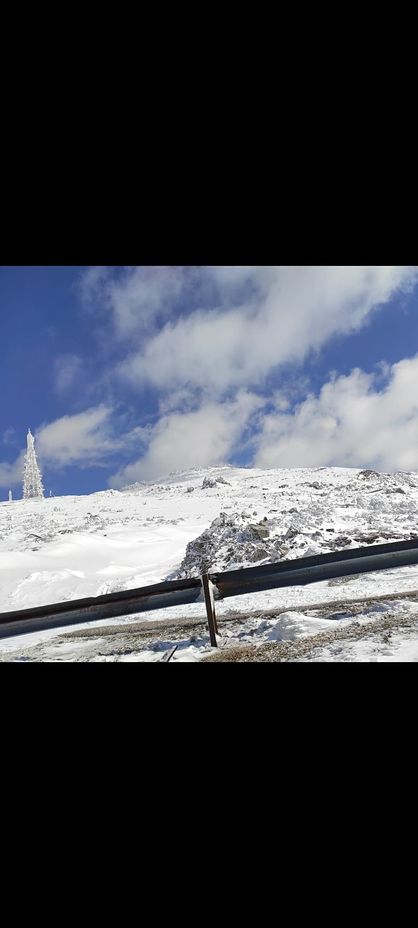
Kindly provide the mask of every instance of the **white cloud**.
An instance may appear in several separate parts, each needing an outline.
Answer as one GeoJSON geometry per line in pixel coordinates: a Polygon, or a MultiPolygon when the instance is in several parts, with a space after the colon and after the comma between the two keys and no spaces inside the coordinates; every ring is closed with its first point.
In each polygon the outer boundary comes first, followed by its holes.
{"type": "Polygon", "coordinates": [[[221,288],[228,287],[235,287],[240,286],[250,280],[256,275],[269,269],[255,266],[208,266],[206,269],[210,277],[211,275],[221,288]]]}
{"type": "Polygon", "coordinates": [[[104,266],[91,266],[84,271],[80,277],[79,285],[82,299],[88,302],[92,300],[109,276],[111,268],[104,266]]]}
{"type": "Polygon", "coordinates": [[[24,452],[21,453],[14,463],[0,462],[0,487],[10,489],[23,482],[23,470],[24,452]]]}
{"type": "Polygon", "coordinates": [[[121,447],[121,440],[114,437],[112,429],[112,408],[104,405],[100,405],[78,414],[65,416],[47,425],[42,426],[36,433],[36,449],[41,461],[56,467],[60,467],[68,465],[91,466],[107,463],[107,458],[121,447]]]}
{"type": "Polygon", "coordinates": [[[119,334],[128,335],[136,330],[142,331],[150,328],[156,321],[161,323],[169,316],[174,302],[178,299],[184,285],[184,273],[181,267],[141,267],[133,269],[121,282],[113,282],[108,291],[109,299],[113,310],[116,327],[119,334]]]}
{"type": "Polygon", "coordinates": [[[170,314],[173,304],[179,297],[188,280],[187,269],[180,267],[143,266],[131,268],[119,268],[119,275],[110,275],[111,268],[93,267],[88,269],[81,278],[81,295],[88,301],[95,300],[100,303],[111,313],[116,333],[120,337],[130,337],[134,332],[141,333],[150,329],[156,323],[162,323],[170,314]]]}
{"type": "MultiPolygon", "coordinates": [[[[370,321],[372,314],[398,293],[410,291],[418,281],[417,266],[373,266],[181,267],[154,267],[88,268],[81,282],[82,293],[112,326],[112,340],[105,324],[96,329],[124,360],[118,367],[118,389],[125,387],[127,379],[136,391],[148,387],[157,389],[160,417],[157,425],[116,437],[113,409],[102,405],[43,427],[37,436],[39,455],[52,465],[107,463],[114,452],[129,449],[137,461],[119,470],[112,479],[115,486],[163,475],[171,470],[226,461],[243,440],[242,435],[249,422],[257,431],[257,463],[266,466],[296,466],[331,462],[365,466],[415,466],[415,451],[414,412],[408,413],[408,391],[402,384],[407,376],[407,361],[372,376],[356,370],[348,378],[334,377],[318,397],[308,396],[290,415],[287,403],[307,394],[300,382],[291,395],[270,393],[270,403],[276,404],[275,414],[265,413],[262,400],[252,392],[264,389],[267,379],[278,367],[303,361],[310,352],[320,350],[332,336],[353,334],[370,321]],[[379,391],[386,376],[386,388],[379,391]]],[[[77,355],[65,355],[56,371],[58,392],[70,389],[81,366],[77,355]]]]}
{"type": "Polygon", "coordinates": [[[109,484],[113,487],[120,487],[140,480],[163,476],[174,470],[185,469],[195,466],[205,466],[218,464],[224,462],[239,439],[251,416],[260,406],[263,401],[251,394],[239,392],[235,400],[221,405],[214,403],[204,403],[199,409],[192,412],[176,413],[162,417],[152,431],[149,446],[146,452],[139,460],[121,469],[110,479],[109,484]]]}
{"type": "Polygon", "coordinates": [[[54,365],[55,387],[58,393],[62,394],[68,390],[73,384],[80,372],[82,364],[81,358],[74,354],[65,354],[58,356],[55,360],[54,365]]]}
{"type": "Polygon", "coordinates": [[[279,411],[264,417],[260,434],[257,440],[258,448],[254,464],[263,467],[292,467],[325,465],[371,467],[384,471],[399,470],[418,470],[418,356],[379,370],[376,374],[367,374],[356,368],[349,376],[335,377],[322,388],[319,396],[310,396],[296,407],[291,415],[279,411]],[[382,377],[387,379],[382,390],[382,377]]]}
{"type": "Polygon", "coordinates": [[[152,269],[143,301],[138,302],[145,281],[136,269],[114,288],[112,302],[116,325],[132,330],[132,320],[142,318],[145,310],[156,319],[159,311],[160,330],[150,332],[137,343],[136,350],[118,367],[121,375],[140,385],[149,384],[163,391],[185,387],[210,391],[214,397],[227,390],[256,387],[279,365],[303,360],[311,350],[320,349],[332,335],[353,333],[365,324],[376,307],[387,302],[398,290],[408,291],[418,281],[418,268],[409,266],[301,266],[274,267],[190,269],[194,272],[189,278],[184,268],[177,268],[176,285],[171,288],[170,277],[165,276],[166,269],[152,269]],[[194,294],[194,304],[189,302],[188,309],[164,322],[183,287],[189,298],[194,294]],[[185,280],[194,284],[192,290],[186,288],[185,280]]]}
{"type": "Polygon", "coordinates": [[[16,444],[16,432],[14,428],[10,427],[3,432],[2,440],[4,445],[12,445],[16,444]]]}

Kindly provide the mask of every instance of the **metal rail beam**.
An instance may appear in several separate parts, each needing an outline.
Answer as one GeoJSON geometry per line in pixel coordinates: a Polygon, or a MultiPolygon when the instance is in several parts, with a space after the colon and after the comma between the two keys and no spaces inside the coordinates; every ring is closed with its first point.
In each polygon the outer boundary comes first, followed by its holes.
{"type": "Polygon", "coordinates": [[[182,581],[174,581],[117,593],[60,603],[0,614],[0,638],[11,637],[17,635],[73,625],[182,605],[203,602],[201,583],[200,579],[182,581]]]}
{"type": "Polygon", "coordinates": [[[212,574],[211,579],[217,591],[214,599],[219,599],[277,588],[298,585],[305,585],[334,578],[418,564],[418,539],[413,541],[367,547],[303,558],[241,570],[212,574]]]}

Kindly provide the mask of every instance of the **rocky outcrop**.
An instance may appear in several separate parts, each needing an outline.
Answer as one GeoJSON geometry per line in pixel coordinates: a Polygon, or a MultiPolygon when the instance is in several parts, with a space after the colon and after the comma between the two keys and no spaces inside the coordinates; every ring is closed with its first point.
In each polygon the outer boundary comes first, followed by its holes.
{"type": "Polygon", "coordinates": [[[280,560],[287,554],[289,549],[278,536],[271,535],[271,531],[267,518],[257,524],[252,522],[243,514],[221,512],[208,529],[187,545],[185,556],[176,575],[180,579],[198,576],[207,571],[220,571],[255,565],[263,562],[274,563],[280,560]]]}
{"type": "Polygon", "coordinates": [[[208,476],[204,478],[202,485],[202,489],[216,488],[217,484],[230,485],[223,477],[212,477],[208,476]]]}

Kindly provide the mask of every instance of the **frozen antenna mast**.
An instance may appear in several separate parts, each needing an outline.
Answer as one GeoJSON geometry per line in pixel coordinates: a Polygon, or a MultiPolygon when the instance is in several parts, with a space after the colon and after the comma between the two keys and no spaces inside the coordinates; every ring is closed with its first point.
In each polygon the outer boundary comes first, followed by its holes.
{"type": "Polygon", "coordinates": [[[34,439],[29,428],[27,436],[27,449],[24,462],[23,499],[35,498],[44,498],[44,490],[41,475],[37,461],[34,445],[34,439]]]}

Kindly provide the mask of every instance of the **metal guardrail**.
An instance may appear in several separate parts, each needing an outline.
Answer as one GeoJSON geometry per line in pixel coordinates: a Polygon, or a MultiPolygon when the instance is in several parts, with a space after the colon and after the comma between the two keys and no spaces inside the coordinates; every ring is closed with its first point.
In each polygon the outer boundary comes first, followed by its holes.
{"type": "Polygon", "coordinates": [[[145,587],[93,597],[74,600],[0,614],[0,638],[72,625],[170,607],[203,601],[201,579],[191,579],[189,580],[169,581],[145,587]]]}
{"type": "Polygon", "coordinates": [[[258,567],[211,574],[211,580],[218,590],[221,598],[294,585],[304,585],[333,578],[411,565],[418,563],[418,538],[408,541],[372,546],[295,559],[291,561],[283,561],[277,564],[269,564],[258,567]]]}
{"type": "Polygon", "coordinates": [[[212,647],[217,645],[216,637],[218,633],[214,601],[235,596],[295,585],[305,585],[333,578],[418,564],[418,538],[409,541],[353,549],[238,570],[206,574],[201,578],[163,582],[158,584],[101,596],[69,601],[0,614],[0,638],[133,614],[201,602],[205,603],[212,647]]]}

